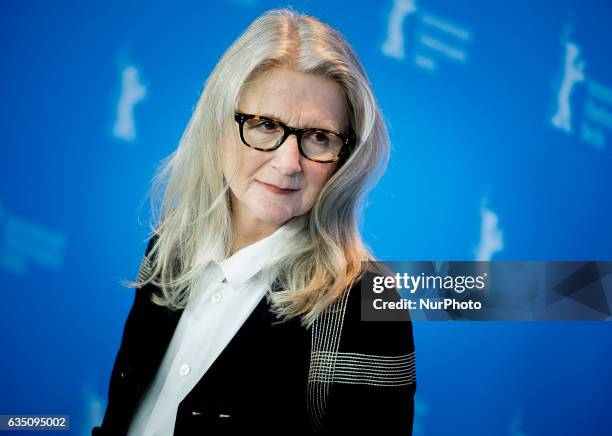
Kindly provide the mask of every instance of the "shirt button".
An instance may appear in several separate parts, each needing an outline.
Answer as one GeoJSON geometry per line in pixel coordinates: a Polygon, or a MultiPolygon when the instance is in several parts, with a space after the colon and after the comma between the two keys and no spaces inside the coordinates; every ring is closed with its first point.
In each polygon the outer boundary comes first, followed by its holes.
{"type": "Polygon", "coordinates": [[[180,366],[179,371],[179,373],[184,376],[186,376],[190,371],[190,367],[188,364],[184,363],[180,366]]]}
{"type": "Polygon", "coordinates": [[[218,291],[217,291],[213,293],[211,298],[212,302],[216,303],[220,301],[222,298],[222,293],[218,291]]]}

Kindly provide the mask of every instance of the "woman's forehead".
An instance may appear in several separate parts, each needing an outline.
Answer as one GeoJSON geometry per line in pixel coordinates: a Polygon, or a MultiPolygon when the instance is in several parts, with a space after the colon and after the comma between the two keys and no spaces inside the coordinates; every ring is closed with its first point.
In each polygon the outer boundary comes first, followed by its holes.
{"type": "Polygon", "coordinates": [[[244,112],[251,113],[278,119],[292,126],[301,128],[314,127],[324,128],[332,130],[340,130],[347,124],[347,104],[345,94],[341,86],[337,82],[319,75],[303,73],[284,69],[273,69],[259,75],[244,88],[240,98],[239,109],[244,112]]]}

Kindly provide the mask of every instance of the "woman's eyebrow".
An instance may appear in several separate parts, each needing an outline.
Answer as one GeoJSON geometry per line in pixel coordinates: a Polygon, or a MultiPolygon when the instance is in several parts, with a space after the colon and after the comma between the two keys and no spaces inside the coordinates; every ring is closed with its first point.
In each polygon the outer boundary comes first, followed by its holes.
{"type": "Polygon", "coordinates": [[[324,129],[332,131],[339,131],[333,127],[335,126],[326,126],[322,125],[326,122],[322,122],[318,124],[312,123],[307,123],[302,126],[294,126],[288,123],[282,119],[283,118],[269,113],[263,112],[258,114],[263,117],[268,118],[279,121],[283,123],[292,127],[301,128],[305,129],[308,128],[320,129],[324,129]]]}
{"type": "Polygon", "coordinates": [[[260,115],[259,116],[263,117],[268,118],[282,122],[286,124],[282,117],[274,115],[269,113],[263,112],[256,112],[260,115]]]}

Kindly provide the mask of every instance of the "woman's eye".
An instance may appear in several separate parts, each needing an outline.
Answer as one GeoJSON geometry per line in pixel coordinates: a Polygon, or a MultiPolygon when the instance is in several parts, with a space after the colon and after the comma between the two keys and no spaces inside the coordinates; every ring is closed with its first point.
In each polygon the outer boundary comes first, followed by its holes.
{"type": "Polygon", "coordinates": [[[275,123],[272,122],[267,120],[263,120],[256,126],[262,128],[265,130],[276,130],[277,127],[275,123]]]}
{"type": "Polygon", "coordinates": [[[314,136],[314,137],[317,143],[326,144],[328,141],[329,143],[329,138],[327,134],[321,132],[317,132],[314,136]]]}

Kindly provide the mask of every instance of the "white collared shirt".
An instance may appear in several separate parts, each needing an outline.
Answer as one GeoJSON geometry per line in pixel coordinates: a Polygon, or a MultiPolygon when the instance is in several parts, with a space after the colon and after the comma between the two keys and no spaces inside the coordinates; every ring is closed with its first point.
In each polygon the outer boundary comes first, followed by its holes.
{"type": "Polygon", "coordinates": [[[173,434],[179,404],[200,380],[247,319],[268,289],[273,278],[263,274],[261,270],[273,260],[288,236],[286,224],[269,236],[242,249],[223,261],[212,261],[205,267],[185,309],[154,379],[145,393],[130,425],[128,436],[165,436],[173,434]]]}

